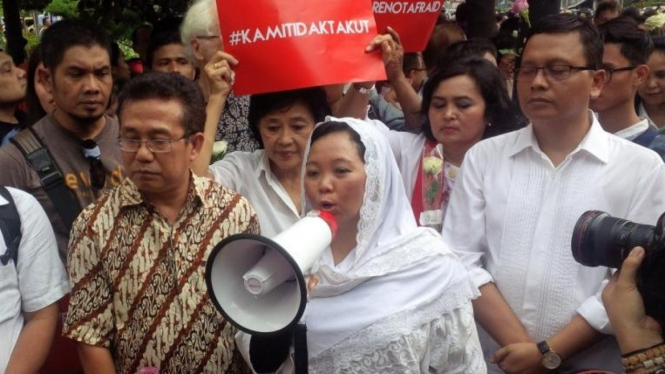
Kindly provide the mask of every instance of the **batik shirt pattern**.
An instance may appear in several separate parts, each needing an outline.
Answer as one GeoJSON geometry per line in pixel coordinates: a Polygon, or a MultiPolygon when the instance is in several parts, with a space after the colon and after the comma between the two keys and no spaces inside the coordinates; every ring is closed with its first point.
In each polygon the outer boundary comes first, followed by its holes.
{"type": "Polygon", "coordinates": [[[208,296],[204,273],[206,261],[215,244],[235,233],[259,233],[258,221],[249,203],[239,195],[223,188],[210,180],[192,176],[187,200],[177,221],[172,225],[151,205],[146,202],[134,184],[128,179],[95,204],[88,207],[75,222],[72,232],[68,264],[72,294],[63,335],[80,342],[111,349],[118,374],[133,374],[145,367],[156,367],[163,373],[245,373],[248,369],[236,349],[234,338],[236,331],[214,308],[208,296]]]}

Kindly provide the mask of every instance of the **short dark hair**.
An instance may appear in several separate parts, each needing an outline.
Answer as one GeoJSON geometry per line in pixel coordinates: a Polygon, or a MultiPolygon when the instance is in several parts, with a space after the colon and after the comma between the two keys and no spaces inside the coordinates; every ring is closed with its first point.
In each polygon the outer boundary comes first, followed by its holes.
{"type": "Polygon", "coordinates": [[[44,31],[41,41],[42,56],[45,67],[54,70],[62,61],[66,52],[71,48],[77,46],[83,46],[89,48],[96,46],[100,47],[107,51],[110,63],[112,52],[111,39],[107,33],[100,26],[90,22],[76,19],[67,19],[55,23],[44,31]]]}
{"type": "Polygon", "coordinates": [[[165,31],[163,32],[153,33],[151,37],[146,58],[146,63],[149,68],[152,68],[154,53],[160,48],[167,45],[175,44],[182,45],[181,39],[180,35],[178,31],[165,31]]]}
{"type": "Polygon", "coordinates": [[[112,47],[111,60],[111,66],[114,67],[118,68],[118,62],[122,53],[118,44],[119,43],[113,42],[111,46],[112,47]]]}
{"type": "Polygon", "coordinates": [[[439,66],[445,64],[445,62],[471,56],[484,57],[488,52],[497,59],[497,49],[488,39],[482,38],[475,38],[454,43],[446,48],[443,56],[443,60],[439,62],[439,66]]]}
{"type": "Polygon", "coordinates": [[[348,134],[356,147],[359,156],[363,163],[365,162],[365,156],[366,148],[361,139],[359,134],[348,125],[347,123],[335,121],[330,121],[321,124],[312,132],[310,143],[310,147],[318,140],[329,134],[343,132],[348,134]]]}
{"type": "Polygon", "coordinates": [[[534,24],[530,34],[525,43],[524,50],[526,50],[530,39],[534,36],[540,34],[560,34],[577,33],[580,37],[580,41],[584,49],[585,60],[588,66],[597,69],[601,66],[603,53],[603,40],[602,36],[596,27],[592,25],[590,21],[578,19],[575,15],[569,14],[552,14],[544,17],[534,24]]]}
{"type": "Polygon", "coordinates": [[[153,30],[153,26],[147,23],[143,23],[134,29],[131,34],[131,39],[134,44],[138,42],[139,31],[143,29],[148,29],[153,30]]]}
{"type": "Polygon", "coordinates": [[[612,0],[602,0],[597,6],[594,14],[594,18],[597,18],[602,12],[609,11],[616,13],[620,13],[620,6],[616,1],[612,0]]]}
{"type": "Polygon", "coordinates": [[[177,101],[181,104],[183,113],[182,124],[185,131],[185,136],[204,131],[206,115],[204,98],[202,92],[197,84],[178,74],[174,74],[159,72],[151,72],[141,75],[129,81],[124,87],[118,99],[118,117],[121,118],[122,112],[127,102],[131,102],[154,99],[166,101],[172,100],[177,101]]]}
{"type": "Polygon", "coordinates": [[[324,89],[320,87],[308,88],[270,93],[251,95],[248,120],[250,129],[257,140],[262,149],[264,146],[259,129],[259,123],[261,119],[272,112],[289,110],[295,103],[302,103],[310,110],[312,115],[317,123],[324,121],[326,116],[331,114],[331,112],[324,89]]]}
{"type": "Polygon", "coordinates": [[[629,7],[624,8],[621,13],[621,16],[632,18],[634,20],[639,24],[640,23],[644,23],[645,18],[643,18],[639,9],[633,6],[629,6],[629,7]]]}
{"type": "Polygon", "coordinates": [[[665,54],[665,36],[654,36],[650,39],[652,39],[653,47],[654,47],[652,53],[657,51],[658,52],[662,54],[665,54]]]}
{"type": "Polygon", "coordinates": [[[431,125],[427,116],[434,93],[442,82],[451,78],[465,75],[470,77],[474,82],[485,102],[485,117],[491,125],[486,127],[482,138],[485,139],[524,127],[524,120],[520,115],[515,103],[509,97],[505,84],[497,67],[485,59],[477,56],[472,56],[452,61],[442,66],[429,78],[424,87],[421,111],[426,119],[422,127],[423,134],[431,141],[436,141],[431,129],[431,125]]]}
{"type": "Polygon", "coordinates": [[[28,81],[26,93],[27,117],[26,126],[30,126],[44,117],[47,113],[42,106],[36,91],[35,84],[37,76],[37,69],[39,64],[43,62],[42,57],[41,45],[37,45],[31,52],[28,60],[27,81],[28,81]]]}
{"type": "Polygon", "coordinates": [[[630,18],[622,16],[611,20],[603,24],[598,27],[604,39],[604,44],[619,44],[621,54],[633,65],[641,65],[646,63],[654,47],[652,40],[646,32],[638,27],[637,22],[630,18]]]}
{"type": "Polygon", "coordinates": [[[418,53],[405,53],[403,57],[403,71],[406,75],[411,71],[421,69],[426,69],[422,56],[418,53]]]}

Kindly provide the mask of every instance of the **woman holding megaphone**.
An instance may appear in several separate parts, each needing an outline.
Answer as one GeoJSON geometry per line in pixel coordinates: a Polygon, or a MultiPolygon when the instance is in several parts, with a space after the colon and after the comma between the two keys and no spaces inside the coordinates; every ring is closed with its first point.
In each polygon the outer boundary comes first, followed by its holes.
{"type": "MultiPolygon", "coordinates": [[[[310,299],[303,319],[307,327],[308,371],[314,373],[358,372],[364,373],[385,372],[487,373],[474,322],[471,300],[479,295],[463,266],[442,241],[438,233],[431,229],[418,227],[411,212],[398,168],[386,139],[363,121],[348,118],[339,119],[329,118],[313,131],[305,156],[303,178],[306,200],[311,208],[331,213],[336,219],[339,231],[315,265],[317,282],[311,282],[310,299]]],[[[289,348],[291,331],[280,337],[250,336],[241,332],[238,337],[239,347],[256,372],[293,372],[293,356],[289,348]]]]}

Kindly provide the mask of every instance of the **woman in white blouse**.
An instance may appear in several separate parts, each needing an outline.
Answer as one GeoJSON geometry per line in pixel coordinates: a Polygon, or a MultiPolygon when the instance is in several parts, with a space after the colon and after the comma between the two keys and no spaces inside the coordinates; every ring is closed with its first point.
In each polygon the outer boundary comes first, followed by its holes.
{"type": "Polygon", "coordinates": [[[499,71],[495,66],[483,58],[471,56],[449,62],[433,73],[426,83],[423,91],[422,112],[425,119],[422,126],[422,132],[418,135],[402,132],[390,131],[381,124],[377,123],[378,128],[387,136],[403,177],[404,185],[417,221],[422,226],[427,226],[440,230],[457,173],[467,151],[480,140],[511,131],[524,126],[524,122],[518,114],[518,110],[509,97],[499,71]]]}
{"type": "MultiPolygon", "coordinates": [[[[261,228],[262,236],[273,237],[298,221],[303,210],[303,202],[301,196],[301,170],[303,156],[307,142],[316,123],[322,121],[330,112],[325,92],[321,87],[304,89],[257,95],[253,95],[250,100],[249,127],[259,141],[260,149],[253,152],[232,152],[208,168],[209,174],[221,185],[236,191],[249,200],[257,214],[261,228]]],[[[208,160],[198,160],[194,171],[204,175],[208,160]]]]}
{"type": "MultiPolygon", "coordinates": [[[[387,141],[376,130],[359,120],[328,118],[328,122],[319,125],[313,132],[304,172],[304,187],[308,203],[314,209],[329,211],[335,216],[339,225],[338,234],[316,264],[318,283],[310,292],[310,298],[304,318],[307,328],[308,369],[310,373],[486,373],[473,316],[471,301],[478,293],[464,268],[433,229],[418,227],[409,211],[409,205],[398,170],[387,141]]],[[[293,371],[292,358],[284,348],[289,341],[288,337],[250,337],[242,333],[238,335],[239,347],[256,372],[274,372],[289,373],[293,371]]]]}

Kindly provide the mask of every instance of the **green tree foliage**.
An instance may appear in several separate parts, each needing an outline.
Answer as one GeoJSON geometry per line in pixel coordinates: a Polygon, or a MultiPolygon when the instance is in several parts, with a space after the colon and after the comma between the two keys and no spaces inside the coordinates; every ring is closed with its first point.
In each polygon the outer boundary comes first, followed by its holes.
{"type": "Polygon", "coordinates": [[[51,2],[44,10],[45,13],[49,13],[67,18],[75,18],[79,16],[78,9],[79,0],[52,0],[51,2]]]}

